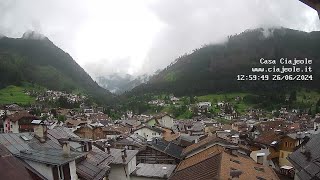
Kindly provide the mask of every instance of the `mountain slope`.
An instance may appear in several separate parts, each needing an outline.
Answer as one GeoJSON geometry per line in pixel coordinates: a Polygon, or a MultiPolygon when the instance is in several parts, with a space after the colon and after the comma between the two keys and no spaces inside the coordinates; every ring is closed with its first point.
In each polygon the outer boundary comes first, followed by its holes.
{"type": "Polygon", "coordinates": [[[74,90],[80,90],[98,100],[102,104],[107,104],[111,102],[112,94],[108,91],[102,88],[74,61],[70,55],[56,46],[47,38],[42,35],[37,34],[33,32],[29,32],[24,34],[22,38],[10,38],[4,37],[0,38],[0,87],[4,87],[13,84],[18,85],[22,82],[25,81],[39,84],[50,89],[70,92],[74,90]]]}
{"type": "MultiPolygon", "coordinates": [[[[166,68],[157,75],[153,76],[149,82],[141,85],[133,89],[128,95],[134,95],[147,93],[151,92],[156,93],[163,93],[161,92],[174,93],[175,95],[206,94],[220,92],[253,91],[251,92],[274,92],[288,90],[295,87],[306,87],[319,89],[319,65],[320,53],[319,49],[320,45],[320,32],[313,32],[309,33],[283,28],[279,29],[270,29],[266,30],[262,29],[248,30],[238,35],[230,36],[225,44],[210,45],[194,50],[191,54],[180,57],[171,65],[166,68]],[[307,58],[313,60],[312,69],[313,67],[313,81],[237,81],[237,74],[258,74],[250,72],[252,67],[269,67],[271,66],[259,64],[260,58],[279,60],[282,57],[290,59],[296,58],[300,59],[307,58]]],[[[264,74],[269,74],[271,79],[273,73],[261,73],[264,74]]],[[[280,66],[278,62],[277,66],[280,66]]]]}
{"type": "Polygon", "coordinates": [[[102,87],[112,92],[112,93],[121,94],[127,91],[129,91],[133,89],[135,87],[139,85],[148,81],[149,77],[147,74],[135,77],[131,75],[127,74],[123,75],[115,73],[108,76],[103,76],[97,77],[97,83],[102,87]]]}

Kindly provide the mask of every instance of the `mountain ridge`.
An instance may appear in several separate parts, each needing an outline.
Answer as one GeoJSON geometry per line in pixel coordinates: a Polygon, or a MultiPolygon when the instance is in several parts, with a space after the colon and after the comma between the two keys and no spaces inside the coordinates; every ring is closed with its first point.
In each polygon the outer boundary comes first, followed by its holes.
{"type": "Polygon", "coordinates": [[[312,82],[296,82],[284,81],[280,82],[244,81],[237,81],[235,77],[239,74],[255,74],[250,72],[251,68],[260,65],[258,60],[262,57],[278,59],[281,57],[293,58],[291,57],[303,58],[306,56],[314,60],[313,69],[319,69],[320,52],[316,49],[320,46],[320,32],[318,31],[308,33],[306,32],[294,30],[286,28],[276,28],[268,29],[258,28],[260,29],[247,30],[239,34],[229,36],[227,42],[222,44],[215,44],[207,45],[195,50],[191,54],[184,55],[173,61],[172,65],[168,66],[158,74],[151,77],[149,81],[136,87],[126,95],[135,95],[147,93],[172,93],[176,95],[205,94],[220,92],[253,91],[253,92],[266,91],[274,92],[278,91],[289,90],[293,84],[299,87],[306,87],[319,88],[316,83],[319,83],[319,72],[315,71],[313,74],[314,77],[312,82]]]}
{"type": "Polygon", "coordinates": [[[114,97],[110,92],[100,87],[70,55],[57,46],[46,37],[35,32],[27,32],[20,38],[14,38],[4,37],[0,38],[0,65],[1,63],[0,72],[1,78],[0,83],[0,87],[4,87],[13,84],[19,84],[24,81],[38,84],[50,89],[66,91],[80,90],[97,100],[102,104],[108,104],[112,102],[114,97]]]}

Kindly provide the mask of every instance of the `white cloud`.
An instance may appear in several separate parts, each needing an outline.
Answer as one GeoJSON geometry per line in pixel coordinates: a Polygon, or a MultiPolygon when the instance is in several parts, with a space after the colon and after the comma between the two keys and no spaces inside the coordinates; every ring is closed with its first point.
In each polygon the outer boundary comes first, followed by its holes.
{"type": "Polygon", "coordinates": [[[266,1],[256,0],[227,0],[223,1],[217,0],[182,0],[178,1],[166,0],[89,0],[27,0],[0,0],[0,34],[13,37],[21,37],[26,30],[35,30],[47,36],[57,45],[73,56],[77,62],[93,76],[109,74],[115,72],[135,74],[153,72],[170,64],[175,58],[204,44],[221,42],[229,35],[241,32],[251,28],[281,26],[305,31],[320,30],[320,23],[317,12],[297,0],[270,0],[266,1]]]}

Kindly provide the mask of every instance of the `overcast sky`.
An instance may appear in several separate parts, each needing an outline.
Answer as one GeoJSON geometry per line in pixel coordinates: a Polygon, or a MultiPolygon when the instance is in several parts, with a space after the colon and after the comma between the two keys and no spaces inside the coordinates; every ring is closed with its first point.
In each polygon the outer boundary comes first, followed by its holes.
{"type": "Polygon", "coordinates": [[[180,0],[0,0],[0,34],[12,37],[21,37],[26,30],[35,30],[45,35],[58,46],[68,53],[93,77],[110,74],[116,72],[134,74],[151,73],[168,65],[177,57],[204,44],[223,42],[227,36],[249,29],[261,27],[286,27],[306,31],[320,30],[320,21],[317,12],[297,0],[180,0]]]}

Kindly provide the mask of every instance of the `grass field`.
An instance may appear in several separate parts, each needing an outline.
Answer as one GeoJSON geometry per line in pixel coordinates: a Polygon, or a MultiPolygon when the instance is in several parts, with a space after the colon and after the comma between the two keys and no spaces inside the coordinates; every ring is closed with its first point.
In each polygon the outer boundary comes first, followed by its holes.
{"type": "Polygon", "coordinates": [[[238,112],[242,113],[246,111],[247,109],[251,107],[250,104],[247,104],[240,100],[239,101],[235,100],[237,98],[235,97],[240,97],[240,99],[249,94],[247,93],[226,93],[224,94],[211,94],[202,96],[198,96],[197,99],[199,102],[203,101],[207,101],[212,103],[214,112],[219,112],[218,108],[215,108],[215,106],[213,106],[217,104],[217,102],[225,101],[223,102],[228,102],[234,105],[238,112]]]}
{"type": "Polygon", "coordinates": [[[14,86],[9,86],[5,88],[0,90],[0,104],[8,104],[15,103],[24,105],[30,103],[30,104],[35,102],[35,98],[28,95],[24,93],[25,88],[14,86]]]}

